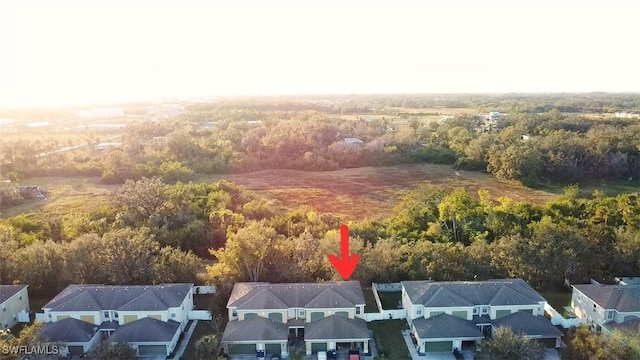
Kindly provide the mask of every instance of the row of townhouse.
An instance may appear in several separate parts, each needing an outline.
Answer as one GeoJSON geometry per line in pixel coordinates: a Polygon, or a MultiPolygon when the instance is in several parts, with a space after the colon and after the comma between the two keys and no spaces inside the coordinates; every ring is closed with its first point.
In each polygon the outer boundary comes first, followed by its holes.
{"type": "MultiPolygon", "coordinates": [[[[227,304],[229,321],[222,335],[222,345],[227,353],[265,356],[273,354],[286,356],[292,351],[302,351],[308,355],[323,351],[347,352],[356,349],[365,354],[370,354],[372,335],[365,320],[365,299],[360,283],[356,281],[315,283],[236,283],[227,304]]],[[[42,334],[44,338],[61,346],[63,354],[79,355],[89,351],[103,340],[131,343],[140,356],[168,356],[174,351],[194,308],[194,284],[161,284],[144,286],[70,285],[42,307],[43,313],[37,315],[44,324],[42,334]]],[[[560,347],[562,334],[543,314],[548,302],[522,279],[498,279],[500,280],[443,282],[429,281],[405,281],[401,283],[402,306],[418,353],[473,349],[478,342],[491,337],[496,328],[503,326],[511,328],[515,333],[533,338],[550,348],[560,347]]],[[[574,285],[571,305],[576,315],[583,318],[597,330],[638,330],[640,323],[640,283],[626,285],[574,285]]],[[[0,325],[8,329],[30,311],[26,285],[0,285],[0,325]]]]}
{"type": "MultiPolygon", "coordinates": [[[[308,284],[239,283],[235,285],[227,306],[230,320],[222,337],[222,343],[229,354],[286,354],[297,347],[308,355],[321,351],[334,350],[345,352],[355,349],[369,355],[371,334],[364,319],[365,301],[359,281],[308,284]]],[[[519,334],[537,339],[547,346],[555,348],[560,346],[562,333],[543,316],[546,300],[521,279],[462,282],[402,281],[402,304],[407,314],[407,320],[419,353],[453,351],[475,346],[477,342],[491,337],[492,330],[500,326],[507,326],[519,334]]]]}

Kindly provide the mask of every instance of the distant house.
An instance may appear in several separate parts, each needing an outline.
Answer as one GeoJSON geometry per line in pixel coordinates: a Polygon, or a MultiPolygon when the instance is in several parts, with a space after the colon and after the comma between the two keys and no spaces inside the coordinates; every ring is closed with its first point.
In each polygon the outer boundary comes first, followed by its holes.
{"type": "Polygon", "coordinates": [[[562,333],[543,316],[546,300],[541,296],[522,279],[502,279],[486,281],[460,282],[402,281],[402,303],[407,312],[407,320],[412,333],[416,340],[418,353],[452,351],[456,349],[461,350],[475,347],[476,343],[492,336],[493,331],[500,326],[508,326],[516,334],[536,339],[548,347],[560,347],[562,333]]]}
{"type": "Polygon", "coordinates": [[[365,301],[360,283],[356,281],[343,282],[309,283],[285,283],[281,284],[261,283],[236,283],[228,302],[229,320],[222,337],[222,343],[227,353],[234,354],[243,354],[288,355],[289,345],[299,344],[308,356],[319,351],[359,349],[366,354],[369,350],[370,335],[364,317],[365,301]]]}
{"type": "Polygon", "coordinates": [[[124,108],[93,108],[95,109],[79,110],[75,112],[76,117],[81,118],[105,118],[124,117],[124,108]]]}
{"type": "Polygon", "coordinates": [[[104,340],[112,342],[126,342],[133,346],[140,356],[168,356],[174,351],[181,333],[185,330],[193,304],[193,284],[188,283],[124,286],[86,285],[70,285],[41,308],[45,311],[41,318],[45,321],[41,334],[49,342],[55,342],[62,345],[62,354],[80,355],[93,349],[95,345],[104,340]]]}
{"type": "Polygon", "coordinates": [[[122,146],[122,143],[118,142],[104,142],[96,145],[94,146],[95,150],[103,150],[109,148],[113,148],[122,146]]]}
{"type": "Polygon", "coordinates": [[[29,316],[30,310],[28,292],[28,285],[0,285],[0,329],[9,329],[16,325],[19,322],[29,322],[29,316]]]}
{"type": "Polygon", "coordinates": [[[347,137],[342,140],[343,143],[351,145],[364,145],[364,141],[358,138],[352,137],[347,137]]]}
{"type": "Polygon", "coordinates": [[[630,112],[615,112],[615,114],[614,114],[616,118],[631,118],[640,119],[640,113],[630,112]]]}
{"type": "Polygon", "coordinates": [[[630,285],[623,285],[581,284],[579,285],[573,285],[571,305],[573,311],[578,317],[585,318],[587,323],[597,330],[603,330],[610,332],[616,329],[623,329],[640,331],[640,284],[630,285]]]}

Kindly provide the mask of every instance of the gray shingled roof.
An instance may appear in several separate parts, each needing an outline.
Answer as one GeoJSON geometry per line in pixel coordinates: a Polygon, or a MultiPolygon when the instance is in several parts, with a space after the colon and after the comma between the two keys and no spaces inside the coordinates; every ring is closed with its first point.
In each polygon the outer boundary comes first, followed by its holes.
{"type": "Polygon", "coordinates": [[[462,306],[487,305],[534,305],[546,300],[522,279],[496,279],[498,280],[478,281],[442,282],[426,281],[403,281],[402,284],[413,304],[422,304],[426,307],[441,307],[462,306]]]}
{"type": "Polygon", "coordinates": [[[288,328],[287,324],[274,321],[260,316],[257,316],[248,320],[239,321],[237,320],[228,322],[227,324],[221,340],[224,342],[251,341],[268,341],[279,340],[286,341],[288,338],[288,328]]]}
{"type": "Polygon", "coordinates": [[[612,330],[617,330],[625,332],[632,333],[640,334],[640,318],[636,318],[634,319],[628,320],[622,323],[618,323],[612,322],[604,324],[604,326],[612,330]]]}
{"type": "Polygon", "coordinates": [[[146,317],[118,327],[109,338],[109,342],[167,342],[171,341],[177,332],[180,331],[180,323],[172,320],[166,322],[148,317],[146,317]]]}
{"type": "Polygon", "coordinates": [[[544,316],[538,316],[525,312],[516,312],[509,315],[493,320],[492,323],[494,327],[509,327],[516,335],[528,335],[533,336],[538,335],[546,338],[553,337],[560,337],[564,334],[557,328],[544,316]]]}
{"type": "Polygon", "coordinates": [[[448,339],[465,338],[483,339],[484,337],[483,333],[475,326],[473,322],[466,320],[447,314],[440,314],[436,316],[428,318],[419,318],[413,320],[413,324],[418,334],[421,339],[440,339],[444,338],[448,339]]]}
{"type": "Polygon", "coordinates": [[[49,342],[87,342],[92,339],[98,330],[98,326],[73,318],[68,318],[54,322],[45,323],[42,328],[40,334],[42,338],[49,342]]]}
{"type": "Polygon", "coordinates": [[[328,340],[369,339],[369,331],[365,320],[359,319],[353,319],[338,315],[333,315],[314,321],[305,325],[304,336],[305,340],[328,340]]]}
{"type": "Polygon", "coordinates": [[[604,309],[615,309],[621,312],[636,312],[640,311],[640,285],[621,285],[583,284],[581,285],[573,285],[574,288],[581,292],[604,309]]]}
{"type": "Polygon", "coordinates": [[[0,304],[4,302],[16,294],[23,289],[29,286],[27,285],[0,285],[0,304]]]}
{"type": "Polygon", "coordinates": [[[165,310],[171,307],[177,307],[181,305],[187,293],[194,284],[188,283],[176,283],[176,284],[142,285],[113,286],[109,285],[70,285],[42,307],[57,311],[109,310],[149,311],[154,310],[165,310]]]}
{"type": "Polygon", "coordinates": [[[345,281],[341,282],[309,283],[236,283],[226,306],[240,309],[251,310],[283,308],[346,308],[365,304],[364,296],[359,281],[345,281]]]}

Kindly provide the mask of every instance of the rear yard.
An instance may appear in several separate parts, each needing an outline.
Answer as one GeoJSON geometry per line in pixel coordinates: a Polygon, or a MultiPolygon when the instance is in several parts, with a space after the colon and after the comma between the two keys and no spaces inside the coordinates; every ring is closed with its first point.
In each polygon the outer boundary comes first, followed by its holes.
{"type": "Polygon", "coordinates": [[[409,328],[405,320],[383,320],[381,321],[374,321],[367,324],[369,328],[373,331],[379,354],[384,354],[387,359],[402,360],[406,360],[410,359],[410,356],[404,342],[401,331],[409,328]]]}

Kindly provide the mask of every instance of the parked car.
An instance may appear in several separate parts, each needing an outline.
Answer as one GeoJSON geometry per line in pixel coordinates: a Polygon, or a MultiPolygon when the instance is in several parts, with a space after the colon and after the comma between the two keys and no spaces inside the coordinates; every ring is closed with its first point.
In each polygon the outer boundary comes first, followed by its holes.
{"type": "Polygon", "coordinates": [[[349,355],[348,359],[351,360],[360,360],[360,351],[358,350],[349,350],[349,355]]]}
{"type": "Polygon", "coordinates": [[[317,354],[317,359],[320,360],[327,360],[327,352],[323,351],[319,351],[317,354]]]}

